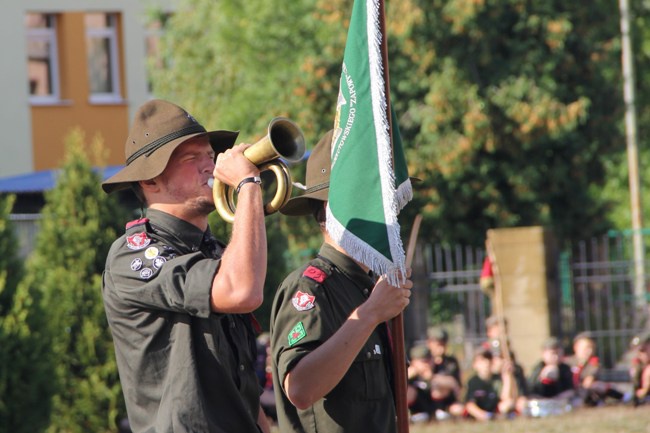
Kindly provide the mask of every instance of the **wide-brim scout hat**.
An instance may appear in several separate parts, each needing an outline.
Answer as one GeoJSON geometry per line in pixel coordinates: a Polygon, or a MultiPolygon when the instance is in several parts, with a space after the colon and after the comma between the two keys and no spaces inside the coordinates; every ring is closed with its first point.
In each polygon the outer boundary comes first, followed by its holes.
{"type": "Polygon", "coordinates": [[[207,135],[211,145],[216,154],[223,152],[234,145],[238,132],[222,130],[209,132],[192,116],[182,108],[170,102],[162,100],[151,100],[141,106],[136,113],[130,133],[125,145],[126,166],[113,176],[102,183],[102,188],[108,193],[129,187],[132,182],[151,179],[161,174],[164,170],[174,150],[182,143],[194,137],[201,135],[207,135]]]}
{"type": "Polygon", "coordinates": [[[333,130],[330,130],[322,137],[313,149],[307,161],[306,172],[305,192],[301,195],[291,199],[279,210],[282,214],[293,216],[308,215],[312,214],[312,208],[310,202],[314,200],[326,202],[328,198],[331,164],[331,146],[333,130]]]}

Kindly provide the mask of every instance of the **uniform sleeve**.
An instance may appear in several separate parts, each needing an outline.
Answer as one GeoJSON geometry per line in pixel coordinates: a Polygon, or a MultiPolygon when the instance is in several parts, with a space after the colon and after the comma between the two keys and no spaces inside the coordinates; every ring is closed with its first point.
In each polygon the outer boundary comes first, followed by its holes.
{"type": "Polygon", "coordinates": [[[595,377],[597,376],[600,369],[600,363],[598,357],[592,356],[588,361],[584,367],[581,376],[583,379],[590,376],[595,377]]]}
{"type": "Polygon", "coordinates": [[[301,272],[296,272],[288,277],[277,292],[272,310],[271,342],[273,360],[280,385],[283,386],[285,376],[302,358],[316,348],[331,335],[332,330],[328,329],[323,319],[327,314],[328,308],[324,294],[320,286],[307,278],[300,278],[301,272]]]}
{"type": "Polygon", "coordinates": [[[207,258],[200,252],[177,256],[174,250],[154,240],[147,249],[133,250],[128,248],[124,242],[116,241],[108,255],[103,285],[105,302],[117,307],[121,305],[177,312],[183,312],[200,317],[207,317],[211,314],[210,303],[210,293],[213,279],[220,265],[220,260],[207,258]]]}

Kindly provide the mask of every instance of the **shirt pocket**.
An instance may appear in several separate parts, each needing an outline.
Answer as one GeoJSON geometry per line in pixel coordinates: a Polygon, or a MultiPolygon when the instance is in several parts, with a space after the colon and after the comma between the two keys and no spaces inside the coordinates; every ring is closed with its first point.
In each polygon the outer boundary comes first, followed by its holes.
{"type": "Polygon", "coordinates": [[[390,386],[387,375],[385,364],[383,359],[384,353],[384,349],[381,345],[374,342],[367,342],[357,356],[339,384],[330,392],[330,397],[335,398],[341,398],[345,400],[355,400],[368,401],[385,399],[390,390],[390,386]]]}

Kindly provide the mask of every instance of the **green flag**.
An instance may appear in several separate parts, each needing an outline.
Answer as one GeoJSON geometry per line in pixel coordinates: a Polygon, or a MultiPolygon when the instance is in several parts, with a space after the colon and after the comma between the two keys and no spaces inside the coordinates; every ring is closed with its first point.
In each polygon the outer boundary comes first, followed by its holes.
{"type": "Polygon", "coordinates": [[[395,114],[392,114],[393,137],[391,141],[387,105],[385,70],[389,67],[382,62],[382,34],[379,22],[381,4],[376,0],[355,0],[353,8],[343,61],[332,145],[332,164],[327,213],[327,229],[333,239],[355,259],[369,266],[375,273],[387,274],[392,284],[398,282],[396,271],[403,271],[405,258],[397,216],[399,211],[413,197],[395,114]]]}

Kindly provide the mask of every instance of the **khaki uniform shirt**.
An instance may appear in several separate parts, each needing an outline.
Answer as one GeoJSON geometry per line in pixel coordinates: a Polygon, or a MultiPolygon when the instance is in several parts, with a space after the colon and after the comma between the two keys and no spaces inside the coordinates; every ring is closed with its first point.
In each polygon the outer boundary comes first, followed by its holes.
{"type": "MultiPolygon", "coordinates": [[[[396,431],[396,416],[389,374],[390,356],[385,325],[378,327],[370,337],[339,384],[327,395],[308,409],[298,410],[289,402],[282,387],[286,374],[305,356],[320,346],[338,330],[354,310],[367,299],[376,282],[353,261],[325,243],[321,248],[319,256],[287,277],[276,294],[272,308],[271,325],[272,370],[280,432],[322,432],[326,433],[355,432],[391,433],[396,431]]],[[[316,381],[319,371],[314,371],[313,376],[316,381]]]]}
{"type": "Polygon", "coordinates": [[[210,309],[210,295],[213,278],[219,267],[223,247],[208,231],[203,232],[191,224],[160,211],[148,210],[148,218],[128,223],[125,235],[114,242],[108,255],[103,280],[103,296],[105,309],[114,340],[117,362],[132,432],[180,433],[232,432],[259,432],[256,423],[259,407],[259,387],[253,366],[255,341],[249,316],[216,314],[210,309]]]}

